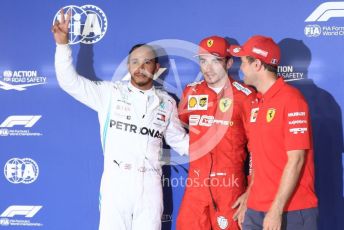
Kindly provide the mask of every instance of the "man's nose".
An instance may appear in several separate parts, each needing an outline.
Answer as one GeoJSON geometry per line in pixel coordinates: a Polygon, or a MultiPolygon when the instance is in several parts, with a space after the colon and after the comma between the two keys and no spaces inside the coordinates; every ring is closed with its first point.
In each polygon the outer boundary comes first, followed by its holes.
{"type": "Polygon", "coordinates": [[[205,70],[207,70],[208,71],[213,69],[213,67],[211,63],[206,63],[205,66],[205,70]]]}
{"type": "Polygon", "coordinates": [[[140,71],[144,70],[144,63],[139,63],[137,67],[136,66],[136,71],[140,71]]]}
{"type": "Polygon", "coordinates": [[[144,62],[140,63],[139,62],[139,67],[137,68],[141,69],[144,69],[144,62]]]}

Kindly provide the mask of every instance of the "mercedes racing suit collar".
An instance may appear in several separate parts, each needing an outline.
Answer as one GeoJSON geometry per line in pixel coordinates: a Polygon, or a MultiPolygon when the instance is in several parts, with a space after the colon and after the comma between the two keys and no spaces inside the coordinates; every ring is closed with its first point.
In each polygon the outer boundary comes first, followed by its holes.
{"type": "Polygon", "coordinates": [[[149,96],[153,95],[154,93],[155,95],[155,89],[154,84],[150,89],[146,90],[143,90],[139,89],[132,84],[130,80],[128,83],[128,89],[130,92],[139,93],[149,96]]]}
{"type": "Polygon", "coordinates": [[[136,87],[129,81],[127,85],[129,93],[133,93],[133,97],[130,99],[133,100],[135,104],[136,105],[134,110],[137,116],[141,118],[145,118],[146,114],[150,114],[155,108],[159,106],[161,99],[157,93],[154,86],[151,88],[147,90],[141,90],[136,87]]]}

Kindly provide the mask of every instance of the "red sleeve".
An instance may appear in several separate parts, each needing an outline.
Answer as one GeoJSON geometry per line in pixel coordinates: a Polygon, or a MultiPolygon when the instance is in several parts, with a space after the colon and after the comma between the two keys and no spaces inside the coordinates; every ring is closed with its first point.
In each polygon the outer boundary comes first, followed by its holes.
{"type": "Polygon", "coordinates": [[[248,125],[250,121],[252,105],[252,103],[256,98],[256,93],[252,90],[253,93],[252,93],[247,97],[243,103],[242,107],[243,109],[242,118],[246,136],[248,136],[248,125]]]}
{"type": "MultiPolygon", "coordinates": [[[[248,134],[249,130],[248,130],[251,114],[252,103],[255,99],[256,98],[256,94],[254,90],[252,90],[252,93],[248,96],[245,99],[242,105],[242,118],[245,135],[246,139],[248,139],[248,134]]],[[[248,166],[247,185],[250,185],[252,177],[253,167],[252,155],[249,150],[249,146],[247,146],[247,150],[248,150],[247,154],[248,166]]]]}
{"type": "Polygon", "coordinates": [[[284,119],[284,123],[285,147],[286,151],[294,150],[309,149],[311,148],[311,127],[308,106],[305,100],[302,95],[298,94],[292,94],[288,100],[288,102],[285,107],[284,119]]]}
{"type": "Polygon", "coordinates": [[[189,123],[189,119],[188,102],[188,96],[190,89],[190,87],[186,87],[183,92],[182,98],[181,99],[179,103],[178,110],[179,119],[185,124],[187,124],[189,123]]]}

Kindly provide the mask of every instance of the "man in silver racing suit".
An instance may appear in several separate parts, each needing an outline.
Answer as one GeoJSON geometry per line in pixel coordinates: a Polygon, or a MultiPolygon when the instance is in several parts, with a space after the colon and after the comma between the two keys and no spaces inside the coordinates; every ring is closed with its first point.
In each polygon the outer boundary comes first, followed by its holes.
{"type": "Polygon", "coordinates": [[[70,13],[66,17],[61,10],[61,19],[53,26],[52,31],[57,45],[55,57],[55,65],[57,78],[61,88],[76,99],[98,112],[101,138],[104,154],[104,169],[101,182],[100,195],[100,230],[119,230],[138,229],[161,230],[161,217],[163,210],[163,203],[161,179],[161,165],[160,158],[162,150],[162,137],[173,148],[181,154],[188,154],[188,147],[189,139],[178,118],[175,100],[165,92],[154,88],[152,76],[156,73],[159,68],[155,51],[151,46],[142,44],[134,46],[129,53],[128,62],[128,68],[131,75],[131,82],[93,82],[77,74],[72,62],[72,52],[68,44],[68,26],[70,18],[70,13]]]}

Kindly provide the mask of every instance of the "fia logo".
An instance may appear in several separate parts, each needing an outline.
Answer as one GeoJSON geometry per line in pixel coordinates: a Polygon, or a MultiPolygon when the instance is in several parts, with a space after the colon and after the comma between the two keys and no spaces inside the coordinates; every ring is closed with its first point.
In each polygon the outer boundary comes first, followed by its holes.
{"type": "Polygon", "coordinates": [[[21,159],[17,158],[12,158],[6,162],[4,169],[4,174],[7,180],[12,183],[15,184],[23,183],[24,184],[28,184],[32,183],[38,178],[39,172],[39,168],[36,162],[33,160],[29,158],[25,158],[21,159]]]}
{"type": "MultiPolygon", "coordinates": [[[[71,19],[69,29],[69,44],[76,44],[80,43],[89,44],[93,44],[97,42],[103,38],[107,30],[108,24],[107,18],[105,14],[99,7],[92,5],[85,5],[80,7],[74,5],[64,6],[65,18],[69,12],[71,15],[71,19]]],[[[53,24],[58,20],[59,22],[61,19],[61,15],[59,10],[54,17],[53,24]]]]}
{"type": "Polygon", "coordinates": [[[317,37],[321,35],[321,27],[319,25],[315,25],[315,24],[313,25],[309,25],[305,26],[304,33],[307,37],[317,37]]]}

